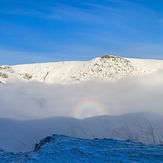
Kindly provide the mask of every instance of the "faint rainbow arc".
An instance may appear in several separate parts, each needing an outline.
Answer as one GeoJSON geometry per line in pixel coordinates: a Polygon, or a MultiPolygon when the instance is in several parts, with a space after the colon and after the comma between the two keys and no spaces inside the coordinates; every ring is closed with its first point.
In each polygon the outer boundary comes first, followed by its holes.
{"type": "Polygon", "coordinates": [[[89,99],[85,99],[81,101],[76,105],[75,106],[73,109],[71,114],[73,117],[81,119],[95,116],[107,115],[110,114],[109,109],[106,109],[106,107],[98,101],[96,100],[89,99]]]}

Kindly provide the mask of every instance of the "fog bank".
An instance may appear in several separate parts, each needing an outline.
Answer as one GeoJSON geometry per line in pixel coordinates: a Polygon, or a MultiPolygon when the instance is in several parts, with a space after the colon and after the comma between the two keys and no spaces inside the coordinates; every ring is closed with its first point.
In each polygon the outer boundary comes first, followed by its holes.
{"type": "Polygon", "coordinates": [[[21,82],[6,84],[7,85],[0,84],[0,94],[1,92],[0,101],[0,117],[25,120],[28,119],[46,118],[59,116],[66,117],[83,118],[90,117],[100,115],[119,115],[127,113],[142,112],[153,112],[162,114],[163,99],[163,89],[162,85],[163,81],[163,72],[161,71],[159,72],[139,77],[131,78],[126,78],[113,82],[102,82],[92,81],[79,84],[66,85],[52,84],[44,84],[36,82],[32,82],[20,83],[21,82]]]}

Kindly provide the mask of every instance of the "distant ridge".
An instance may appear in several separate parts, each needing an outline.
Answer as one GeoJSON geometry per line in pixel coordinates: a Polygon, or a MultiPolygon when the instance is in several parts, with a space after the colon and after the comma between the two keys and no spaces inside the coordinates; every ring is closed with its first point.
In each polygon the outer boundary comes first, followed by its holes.
{"type": "Polygon", "coordinates": [[[11,152],[25,152],[34,149],[34,145],[39,141],[45,137],[52,134],[66,135],[68,136],[86,139],[101,138],[101,139],[106,138],[111,138],[121,140],[130,140],[136,142],[140,142],[148,144],[163,144],[163,117],[161,114],[149,113],[132,113],[118,116],[109,116],[107,115],[103,116],[99,116],[83,119],[77,119],[69,117],[56,117],[44,119],[28,120],[24,121],[2,118],[0,118],[0,147],[6,151],[11,152]]]}
{"type": "Polygon", "coordinates": [[[158,60],[138,59],[124,58],[116,56],[108,55],[96,58],[90,61],[75,61],[57,62],[45,63],[29,64],[10,66],[0,66],[0,81],[3,83],[9,82],[13,82],[18,80],[23,81],[36,81],[48,83],[62,83],[66,84],[77,83],[83,82],[91,80],[110,80],[114,81],[122,78],[126,76],[134,76],[147,74],[163,69],[163,60],[158,60]]]}

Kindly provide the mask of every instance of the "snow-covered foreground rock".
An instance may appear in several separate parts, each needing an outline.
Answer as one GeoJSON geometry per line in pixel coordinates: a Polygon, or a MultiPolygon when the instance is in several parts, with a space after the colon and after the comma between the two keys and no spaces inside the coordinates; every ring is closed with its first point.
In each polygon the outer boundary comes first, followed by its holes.
{"type": "Polygon", "coordinates": [[[72,118],[58,117],[40,120],[34,120],[22,121],[6,119],[0,119],[0,147],[6,151],[13,152],[20,152],[29,151],[33,149],[36,142],[38,142],[45,137],[49,135],[56,134],[66,135],[72,137],[89,139],[100,138],[113,138],[119,140],[131,140],[137,142],[142,142],[148,144],[163,144],[163,116],[157,115],[150,113],[137,113],[133,114],[128,114],[120,116],[102,116],[89,118],[81,120],[72,118]]]}
{"type": "Polygon", "coordinates": [[[135,76],[147,74],[161,70],[163,70],[163,61],[159,60],[136,59],[124,58],[113,56],[106,55],[102,57],[96,58],[90,61],[74,61],[46,63],[30,64],[23,65],[7,66],[0,66],[0,81],[4,83],[7,82],[12,82],[20,80],[27,81],[36,81],[50,83],[65,83],[63,84],[72,83],[77,83],[92,80],[117,80],[122,78],[126,76],[135,76]]]}
{"type": "Polygon", "coordinates": [[[52,135],[54,136],[44,138],[38,145],[37,143],[33,151],[26,153],[17,153],[15,154],[11,153],[7,153],[0,149],[0,163],[9,163],[13,162],[20,163],[32,163],[30,162],[37,163],[57,163],[63,162],[67,163],[72,162],[70,163],[83,162],[104,162],[111,163],[118,162],[122,162],[126,163],[129,162],[133,163],[136,162],[151,163],[156,162],[160,163],[163,162],[163,146],[159,145],[156,146],[146,145],[139,143],[134,143],[130,141],[120,141],[109,139],[95,139],[91,140],[75,138],[59,135],[52,135]]]}

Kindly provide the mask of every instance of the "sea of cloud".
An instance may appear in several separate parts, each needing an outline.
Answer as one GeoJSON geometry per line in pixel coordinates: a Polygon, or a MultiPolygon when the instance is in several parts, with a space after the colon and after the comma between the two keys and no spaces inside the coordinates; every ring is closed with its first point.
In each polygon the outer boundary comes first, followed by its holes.
{"type": "Polygon", "coordinates": [[[52,117],[65,117],[84,118],[93,116],[104,115],[120,115],[128,113],[141,112],[153,112],[161,114],[163,113],[163,89],[162,85],[163,81],[163,72],[159,70],[159,72],[143,76],[128,78],[124,78],[120,80],[112,82],[105,82],[93,81],[77,84],[61,85],[63,84],[49,84],[34,82],[22,82],[3,84],[0,85],[0,118],[8,118],[25,120],[30,119],[40,119],[52,117]]]}

